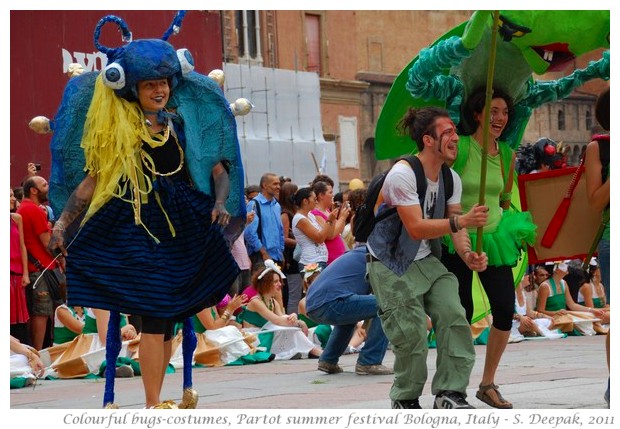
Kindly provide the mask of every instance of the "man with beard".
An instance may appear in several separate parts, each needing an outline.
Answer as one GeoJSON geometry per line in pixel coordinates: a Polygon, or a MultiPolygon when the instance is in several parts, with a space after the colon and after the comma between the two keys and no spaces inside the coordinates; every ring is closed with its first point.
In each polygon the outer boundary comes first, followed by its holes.
{"type": "Polygon", "coordinates": [[[475,357],[469,324],[459,300],[457,279],[441,262],[440,237],[451,233],[458,254],[470,270],[481,271],[486,270],[487,254],[473,252],[466,228],[482,226],[486,223],[488,207],[475,204],[466,215],[461,212],[461,180],[457,174],[443,165],[456,159],[458,137],[456,127],[445,110],[433,107],[418,109],[410,109],[400,123],[401,128],[417,145],[419,153],[409,161],[398,161],[386,175],[381,194],[383,201],[377,212],[377,218],[390,209],[394,212],[375,224],[367,240],[369,280],[379,305],[378,315],[395,356],[394,367],[395,378],[390,394],[393,408],[422,408],[419,402],[427,377],[427,313],[431,319],[437,335],[437,367],[430,389],[435,398],[433,408],[447,409],[474,408],[464,399],[475,357]],[[452,177],[453,187],[451,195],[446,190],[444,177],[452,177]],[[423,169],[424,178],[417,180],[415,170],[423,169]],[[425,178],[426,190],[422,191],[425,178]]]}
{"type": "Polygon", "coordinates": [[[25,181],[23,185],[24,197],[17,212],[22,216],[23,221],[24,239],[29,258],[30,285],[26,288],[28,307],[30,318],[30,333],[33,345],[38,350],[43,349],[48,318],[53,317],[54,311],[54,306],[45,282],[36,280],[42,273],[42,269],[35,265],[54,270],[56,263],[52,255],[48,252],[47,247],[51,237],[46,213],[41,205],[48,201],[49,184],[42,176],[32,176],[25,181]],[[35,258],[40,264],[33,263],[35,258]],[[35,285],[34,290],[31,285],[35,285]]]}

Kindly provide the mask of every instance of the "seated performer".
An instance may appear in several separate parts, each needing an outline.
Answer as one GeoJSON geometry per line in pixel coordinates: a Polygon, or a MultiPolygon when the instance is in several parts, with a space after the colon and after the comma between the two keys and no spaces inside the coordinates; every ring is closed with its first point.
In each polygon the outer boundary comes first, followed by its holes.
{"type": "Polygon", "coordinates": [[[267,348],[267,350],[276,355],[275,360],[283,360],[303,357],[316,358],[321,354],[322,350],[311,342],[307,336],[309,332],[306,323],[299,319],[295,313],[285,314],[281,306],[275,298],[276,293],[281,287],[284,276],[279,267],[271,260],[266,260],[264,265],[259,264],[253,274],[253,284],[258,294],[250,300],[241,313],[237,316],[237,320],[242,320],[247,332],[259,332],[260,345],[267,348]],[[266,335],[260,331],[268,331],[270,335],[266,335]]]}

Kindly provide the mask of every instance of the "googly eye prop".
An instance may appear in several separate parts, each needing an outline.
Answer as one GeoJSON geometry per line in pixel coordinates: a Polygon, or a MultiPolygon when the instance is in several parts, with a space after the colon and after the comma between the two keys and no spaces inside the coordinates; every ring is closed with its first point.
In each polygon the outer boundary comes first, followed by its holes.
{"type": "Polygon", "coordinates": [[[116,91],[117,95],[131,100],[136,98],[135,87],[138,81],[166,78],[170,79],[172,90],[177,85],[180,78],[194,70],[194,60],[187,48],[175,50],[167,41],[172,34],[178,34],[183,20],[187,11],[178,11],[170,26],[164,34],[161,40],[149,39],[133,40],[131,31],[125,21],[117,16],[109,15],[101,19],[96,26],[94,36],[94,43],[96,48],[107,56],[108,64],[102,72],[102,78],[105,85],[116,91]],[[125,45],[117,48],[104,47],[99,41],[102,28],[106,23],[115,23],[119,28],[125,45]]]}

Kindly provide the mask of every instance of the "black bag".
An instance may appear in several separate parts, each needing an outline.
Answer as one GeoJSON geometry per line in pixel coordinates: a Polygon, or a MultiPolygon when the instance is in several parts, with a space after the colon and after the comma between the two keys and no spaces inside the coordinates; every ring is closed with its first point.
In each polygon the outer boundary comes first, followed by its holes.
{"type": "Polygon", "coordinates": [[[48,291],[53,302],[55,306],[60,305],[65,302],[66,278],[64,274],[58,268],[46,270],[40,277],[47,285],[48,291]]]}
{"type": "MultiPolygon", "coordinates": [[[[356,242],[366,242],[376,223],[390,216],[396,212],[396,208],[393,207],[383,211],[377,216],[374,216],[383,199],[378,202],[384,182],[389,170],[375,176],[371,181],[368,187],[366,198],[363,204],[357,208],[354,219],[353,234],[356,242]]],[[[418,194],[421,205],[424,202],[427,184],[426,178],[423,167],[419,159],[414,156],[409,156],[401,159],[407,161],[415,173],[418,194]]],[[[443,178],[446,206],[453,193],[453,178],[449,167],[443,163],[441,170],[443,178]]]]}
{"type": "Polygon", "coordinates": [[[35,289],[39,282],[43,282],[47,287],[48,292],[55,306],[61,305],[65,302],[66,288],[66,278],[59,268],[46,268],[35,258],[29,253],[28,254],[29,259],[41,273],[32,285],[27,286],[35,289]]]}

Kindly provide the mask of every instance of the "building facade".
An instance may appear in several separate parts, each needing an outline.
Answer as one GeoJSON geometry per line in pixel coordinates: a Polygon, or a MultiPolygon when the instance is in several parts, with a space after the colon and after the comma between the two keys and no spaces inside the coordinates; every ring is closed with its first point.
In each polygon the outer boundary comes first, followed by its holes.
{"type": "MultiPolygon", "coordinates": [[[[446,32],[468,19],[473,11],[325,11],[305,10],[291,11],[274,10],[270,11],[222,11],[224,60],[270,67],[316,72],[320,78],[322,127],[325,140],[335,143],[339,178],[342,185],[357,177],[366,181],[390,165],[391,161],[377,161],[374,156],[374,130],[380,111],[394,79],[419,51],[430,44],[446,32]]],[[[532,143],[543,135],[562,142],[568,152],[570,164],[576,164],[590,137],[595,121],[593,113],[596,96],[608,83],[598,81],[587,84],[568,98],[556,103],[547,104],[534,112],[524,135],[523,144],[532,143]]],[[[600,51],[576,60],[564,74],[586,65],[589,60],[600,58],[600,51]]],[[[544,80],[560,78],[558,73],[539,77],[544,80]]]]}

